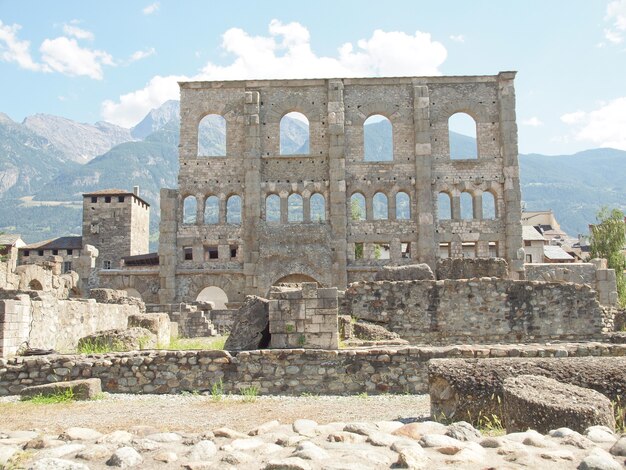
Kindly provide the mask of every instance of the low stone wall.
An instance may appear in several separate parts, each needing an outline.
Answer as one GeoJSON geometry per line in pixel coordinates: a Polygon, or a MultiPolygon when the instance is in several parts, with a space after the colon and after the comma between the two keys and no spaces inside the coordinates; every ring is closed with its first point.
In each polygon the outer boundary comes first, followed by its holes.
{"type": "Polygon", "coordinates": [[[602,337],[603,333],[612,331],[612,315],[601,307],[594,292],[589,286],[572,284],[486,279],[429,281],[365,282],[354,283],[349,286],[341,302],[339,313],[357,318],[382,324],[389,330],[397,333],[412,344],[447,344],[532,342],[554,340],[584,340],[602,337]]]}
{"type": "Polygon", "coordinates": [[[600,304],[604,305],[617,306],[617,291],[615,270],[607,268],[606,260],[602,259],[595,259],[588,263],[561,263],[527,264],[525,266],[527,280],[536,281],[559,282],[571,282],[581,284],[587,284],[596,290],[600,304]]]}
{"type": "Polygon", "coordinates": [[[0,300],[0,358],[15,354],[20,346],[27,342],[30,348],[51,349],[62,351],[67,351],[75,348],[80,338],[99,331],[127,327],[128,315],[139,314],[139,309],[136,305],[120,304],[101,304],[92,299],[80,299],[60,300],[51,295],[42,293],[32,298],[26,293],[16,293],[13,298],[0,300]]]}
{"type": "Polygon", "coordinates": [[[213,324],[217,330],[219,334],[224,335],[230,333],[236,317],[238,310],[232,309],[216,309],[209,312],[210,319],[213,324]]]}
{"type": "Polygon", "coordinates": [[[306,350],[302,349],[246,351],[234,354],[223,351],[145,351],[84,356],[78,355],[57,355],[22,358],[0,359],[0,395],[17,394],[26,386],[83,378],[101,378],[103,390],[113,393],[179,393],[183,391],[208,391],[214,383],[222,380],[225,393],[236,392],[245,387],[256,386],[261,395],[276,394],[297,396],[306,393],[337,395],[395,393],[428,393],[428,361],[435,358],[478,358],[523,356],[530,357],[626,356],[626,345],[601,343],[578,344],[507,346],[406,347],[348,350],[306,350]]]}
{"type": "Polygon", "coordinates": [[[436,269],[436,277],[441,280],[446,279],[467,279],[485,277],[495,277],[505,279],[509,279],[509,271],[507,261],[501,258],[444,258],[437,260],[436,269]]]}

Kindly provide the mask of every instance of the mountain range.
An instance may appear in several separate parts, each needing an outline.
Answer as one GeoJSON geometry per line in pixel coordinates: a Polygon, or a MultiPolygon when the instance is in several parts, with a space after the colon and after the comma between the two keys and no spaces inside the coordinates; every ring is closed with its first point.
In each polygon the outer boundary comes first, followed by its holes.
{"type": "MultiPolygon", "coordinates": [[[[144,119],[129,130],[108,123],[84,124],[60,117],[41,114],[28,117],[18,124],[0,112],[0,231],[20,233],[25,241],[32,242],[63,235],[80,234],[81,228],[82,193],[107,188],[129,189],[136,185],[140,186],[141,194],[151,205],[152,249],[158,239],[159,191],[161,187],[176,187],[178,168],[178,138],[180,113],[178,101],[169,101],[146,115],[144,119]]],[[[626,151],[607,148],[589,150],[572,155],[549,156],[537,154],[519,155],[523,205],[528,210],[553,210],[563,229],[571,235],[586,233],[588,224],[595,221],[595,214],[603,205],[626,209],[626,151]]],[[[200,145],[205,155],[220,155],[224,153],[225,129],[221,119],[210,116],[200,125],[200,145]]],[[[285,153],[308,153],[307,124],[297,119],[288,119],[281,135],[281,147],[285,153]]],[[[391,129],[386,120],[367,125],[366,132],[372,143],[365,150],[366,155],[390,153],[388,136],[391,129]]],[[[475,140],[467,136],[451,133],[451,152],[468,156],[475,147],[475,140]]]]}

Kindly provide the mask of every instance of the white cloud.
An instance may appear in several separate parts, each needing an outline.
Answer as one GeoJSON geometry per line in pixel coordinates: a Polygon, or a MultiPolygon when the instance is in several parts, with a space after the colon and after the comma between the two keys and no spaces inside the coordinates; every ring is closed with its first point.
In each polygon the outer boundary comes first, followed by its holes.
{"type": "Polygon", "coordinates": [[[277,20],[272,20],[269,25],[269,36],[252,36],[242,29],[232,27],[222,35],[222,49],[234,57],[229,65],[219,65],[209,62],[194,76],[156,76],[142,89],[120,96],[119,101],[106,100],[102,106],[102,115],[104,119],[123,126],[133,126],[151,109],[170,99],[179,99],[179,89],[176,82],[180,80],[213,80],[291,78],[321,78],[334,77],[440,75],[439,68],[447,56],[446,48],[439,42],[432,40],[430,34],[418,31],[413,34],[375,30],[370,38],[357,41],[355,45],[347,43],[339,47],[335,57],[318,56],[311,50],[309,30],[304,26],[295,22],[285,24],[277,20]]]}
{"type": "Polygon", "coordinates": [[[464,35],[460,34],[458,35],[451,35],[450,34],[449,39],[455,42],[463,43],[465,42],[465,38],[464,35]]]}
{"type": "Polygon", "coordinates": [[[143,14],[146,15],[150,15],[154,13],[159,10],[160,4],[160,2],[155,2],[142,9],[143,14]]]}
{"type": "Polygon", "coordinates": [[[592,142],[594,144],[601,147],[611,147],[626,150],[626,118],[626,97],[619,97],[607,103],[602,104],[598,109],[588,112],[578,111],[574,113],[570,113],[562,116],[561,120],[567,124],[575,126],[572,133],[575,140],[592,142]]]}
{"type": "Polygon", "coordinates": [[[567,124],[575,124],[581,122],[582,122],[585,117],[586,113],[583,111],[579,110],[571,113],[567,113],[561,116],[561,121],[567,124]]]}
{"type": "Polygon", "coordinates": [[[45,39],[41,45],[40,50],[43,62],[48,69],[64,74],[72,76],[87,76],[91,78],[101,80],[103,77],[102,65],[108,65],[110,66],[115,65],[111,55],[104,51],[87,49],[80,47],[75,39],[64,37],[60,37],[53,39],[45,39]]]}
{"type": "Polygon", "coordinates": [[[156,51],[154,47],[153,47],[146,50],[140,50],[136,51],[131,55],[129,60],[128,63],[132,63],[133,62],[138,61],[156,54],[156,51]]]}
{"type": "Polygon", "coordinates": [[[63,29],[64,33],[68,36],[72,36],[78,39],[93,40],[95,35],[91,32],[80,28],[72,24],[64,24],[63,29]]]}
{"type": "Polygon", "coordinates": [[[7,62],[16,62],[20,68],[35,71],[42,71],[42,65],[34,62],[30,54],[30,42],[26,40],[21,40],[16,36],[21,27],[19,24],[5,25],[0,19],[0,60],[7,62]]]}
{"type": "Polygon", "coordinates": [[[610,43],[617,44],[623,42],[626,32],[626,0],[614,0],[609,3],[606,10],[605,21],[610,22],[612,25],[604,30],[605,37],[610,43]]]}
{"type": "Polygon", "coordinates": [[[543,123],[540,119],[535,116],[532,117],[521,121],[522,126],[523,125],[533,127],[538,127],[543,125],[543,123]]]}

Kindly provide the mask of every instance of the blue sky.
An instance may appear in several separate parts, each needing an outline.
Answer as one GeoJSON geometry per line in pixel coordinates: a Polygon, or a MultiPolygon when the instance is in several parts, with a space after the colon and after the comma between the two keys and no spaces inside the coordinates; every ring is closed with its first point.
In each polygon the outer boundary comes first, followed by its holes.
{"type": "Polygon", "coordinates": [[[604,146],[626,149],[626,0],[474,1],[319,1],[311,2],[277,1],[131,1],[111,0],[96,2],[80,0],[48,1],[0,0],[0,110],[18,122],[35,113],[55,114],[83,122],[106,120],[128,127],[139,121],[150,109],[177,95],[176,80],[333,76],[456,75],[493,74],[505,70],[518,70],[516,85],[520,153],[564,154],[604,146]]]}

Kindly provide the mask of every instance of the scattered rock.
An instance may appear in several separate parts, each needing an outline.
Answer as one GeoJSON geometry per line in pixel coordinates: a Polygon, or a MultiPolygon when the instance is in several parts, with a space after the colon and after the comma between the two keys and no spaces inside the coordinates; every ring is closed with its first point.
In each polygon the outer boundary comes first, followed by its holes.
{"type": "Polygon", "coordinates": [[[126,468],[136,466],[142,463],[143,459],[139,453],[135,449],[131,447],[121,447],[115,451],[107,461],[106,464],[110,466],[114,466],[126,468]]]}
{"type": "Polygon", "coordinates": [[[437,434],[423,434],[419,442],[422,447],[461,447],[464,445],[458,440],[445,435],[437,434]]]}
{"type": "Polygon", "coordinates": [[[176,453],[172,451],[161,451],[156,453],[153,457],[153,459],[160,462],[169,463],[174,462],[178,460],[178,457],[176,453]]]}
{"type": "Polygon", "coordinates": [[[265,434],[267,433],[276,427],[280,425],[280,422],[277,420],[274,420],[267,422],[260,425],[249,432],[248,435],[252,436],[256,436],[260,434],[265,434]]]}
{"type": "Polygon", "coordinates": [[[76,454],[76,458],[83,460],[92,461],[102,460],[111,455],[112,450],[109,446],[97,444],[88,447],[81,451],[76,454]]]}
{"type": "Polygon", "coordinates": [[[154,442],[163,443],[171,443],[178,442],[182,441],[182,436],[179,434],[171,432],[164,433],[158,433],[149,435],[145,438],[154,442]]]}
{"type": "Polygon", "coordinates": [[[213,442],[208,440],[202,440],[191,447],[190,451],[188,455],[188,459],[192,461],[199,461],[208,460],[212,458],[217,452],[217,448],[213,442]]]}
{"type": "Polygon", "coordinates": [[[100,438],[96,441],[99,444],[106,444],[125,445],[130,443],[133,439],[133,435],[129,432],[121,430],[117,430],[113,432],[105,435],[100,438]]]}
{"type": "Polygon", "coordinates": [[[577,468],[579,470],[622,470],[622,465],[613,459],[610,453],[607,452],[597,447],[592,450],[590,454],[581,461],[577,468]]]}
{"type": "Polygon", "coordinates": [[[84,464],[62,459],[56,458],[45,458],[38,460],[29,465],[28,469],[31,470],[89,470],[88,466],[84,464]]]}
{"type": "Polygon", "coordinates": [[[240,438],[244,438],[244,439],[248,437],[248,435],[232,429],[226,427],[222,427],[217,429],[213,430],[213,434],[217,437],[222,437],[231,439],[240,438]]]}
{"type": "Polygon", "coordinates": [[[315,430],[319,424],[313,420],[305,419],[299,419],[293,422],[293,431],[301,435],[308,437],[312,437],[316,435],[315,430]]]}
{"type": "Polygon", "coordinates": [[[73,427],[65,430],[59,437],[60,440],[69,441],[74,441],[78,440],[83,441],[95,440],[101,438],[103,434],[95,430],[88,428],[77,427],[73,427]]]}
{"type": "Polygon", "coordinates": [[[591,426],[585,430],[585,436],[590,440],[595,443],[614,443],[617,439],[612,430],[604,426],[591,426]]]}
{"type": "Polygon", "coordinates": [[[626,456],[626,436],[622,434],[622,437],[610,448],[610,452],[612,455],[619,456],[626,456]]]}
{"type": "Polygon", "coordinates": [[[314,461],[328,459],[330,456],[327,451],[316,445],[310,441],[304,441],[299,444],[294,455],[295,457],[299,457],[306,460],[310,460],[314,461]]]}
{"type": "Polygon", "coordinates": [[[12,445],[0,445],[0,468],[4,468],[9,460],[20,450],[19,447],[12,445]]]}
{"type": "Polygon", "coordinates": [[[470,424],[464,421],[460,421],[449,425],[445,435],[451,437],[460,441],[478,441],[482,437],[481,433],[470,424]]]}
{"type": "Polygon", "coordinates": [[[305,460],[298,457],[291,457],[283,459],[270,461],[263,469],[266,470],[311,470],[311,466],[305,460]]]}

